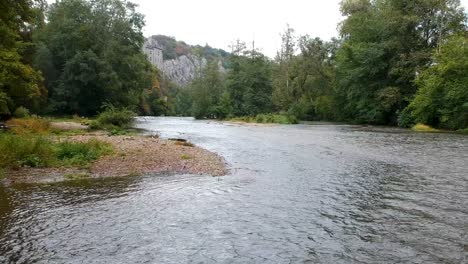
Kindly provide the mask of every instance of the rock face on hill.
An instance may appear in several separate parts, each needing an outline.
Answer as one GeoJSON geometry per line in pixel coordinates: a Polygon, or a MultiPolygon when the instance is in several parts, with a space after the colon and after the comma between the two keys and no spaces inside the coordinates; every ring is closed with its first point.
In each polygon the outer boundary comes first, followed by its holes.
{"type": "Polygon", "coordinates": [[[207,62],[206,58],[200,58],[190,54],[187,55],[183,55],[175,59],[167,60],[163,62],[162,72],[171,80],[177,84],[182,86],[188,83],[196,76],[197,70],[202,68],[206,66],[207,62]]]}
{"type": "Polygon", "coordinates": [[[217,61],[220,69],[220,71],[225,71],[224,66],[225,61],[229,53],[221,49],[214,49],[207,45],[203,46],[198,45],[194,46],[189,45],[182,41],[177,41],[173,38],[162,35],[155,35],[146,39],[143,49],[150,62],[159,69],[162,73],[179,86],[185,86],[192,80],[193,80],[199,70],[206,66],[209,61],[217,61]]]}

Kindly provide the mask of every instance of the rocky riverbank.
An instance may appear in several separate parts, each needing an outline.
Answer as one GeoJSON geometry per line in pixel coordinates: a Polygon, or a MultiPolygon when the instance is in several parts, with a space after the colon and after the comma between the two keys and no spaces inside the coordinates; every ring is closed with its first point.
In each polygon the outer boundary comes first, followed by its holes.
{"type": "Polygon", "coordinates": [[[226,174],[225,162],[223,158],[216,154],[184,141],[168,140],[152,136],[135,135],[129,136],[109,136],[105,134],[95,133],[89,134],[57,137],[53,140],[64,141],[86,142],[92,139],[106,142],[112,145],[114,150],[112,154],[103,156],[86,168],[61,167],[55,168],[33,168],[23,167],[19,169],[8,171],[3,180],[5,184],[20,183],[40,183],[55,182],[67,180],[107,177],[134,176],[145,174],[160,173],[203,174],[217,176],[226,174]]]}

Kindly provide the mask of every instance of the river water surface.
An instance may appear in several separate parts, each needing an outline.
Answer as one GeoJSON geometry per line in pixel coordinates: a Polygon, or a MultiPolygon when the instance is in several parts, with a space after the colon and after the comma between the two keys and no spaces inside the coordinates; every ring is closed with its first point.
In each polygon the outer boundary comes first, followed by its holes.
{"type": "Polygon", "coordinates": [[[0,187],[0,263],[371,263],[466,263],[468,250],[468,137],[450,134],[423,134],[392,128],[333,125],[248,126],[207,121],[195,121],[189,118],[139,118],[136,126],[165,137],[185,138],[224,157],[230,170],[230,175],[222,177],[184,175],[156,175],[42,185],[23,185],[0,187]]]}

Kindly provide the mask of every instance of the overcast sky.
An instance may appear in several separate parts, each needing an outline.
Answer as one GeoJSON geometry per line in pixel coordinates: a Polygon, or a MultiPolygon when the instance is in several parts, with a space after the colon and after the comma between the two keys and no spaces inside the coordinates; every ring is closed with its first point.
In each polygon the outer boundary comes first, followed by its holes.
{"type": "MultiPolygon", "coordinates": [[[[231,1],[223,0],[130,0],[139,5],[138,11],[146,16],[145,36],[160,34],[169,35],[193,45],[198,44],[203,45],[207,43],[213,47],[229,50],[229,46],[234,40],[239,39],[249,43],[255,40],[255,45],[268,56],[273,57],[281,44],[280,33],[285,29],[287,22],[300,35],[308,34],[313,37],[319,37],[327,40],[337,35],[337,25],[342,19],[339,9],[339,0],[235,0],[231,1]]],[[[461,0],[462,4],[466,9],[468,5],[468,0],[461,0]]],[[[55,0],[48,0],[48,2],[55,2],[55,0]]]]}

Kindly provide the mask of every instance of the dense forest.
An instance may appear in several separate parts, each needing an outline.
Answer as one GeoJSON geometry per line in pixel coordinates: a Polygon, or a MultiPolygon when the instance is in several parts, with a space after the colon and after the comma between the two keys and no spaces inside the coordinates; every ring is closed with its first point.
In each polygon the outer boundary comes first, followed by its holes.
{"type": "MultiPolygon", "coordinates": [[[[275,58],[268,58],[252,45],[238,40],[232,44],[229,54],[217,49],[204,50],[200,45],[199,52],[215,52],[205,68],[200,68],[196,78],[186,87],[177,87],[148,62],[142,52],[144,17],[135,10],[135,4],[121,0],[63,0],[49,6],[42,0],[6,0],[1,3],[0,48],[0,116],[5,119],[15,115],[15,111],[26,108],[33,113],[57,115],[74,114],[93,116],[98,113],[103,105],[112,105],[118,108],[124,107],[144,115],[192,115],[198,118],[266,117],[269,113],[291,120],[324,120],[400,126],[407,127],[420,123],[446,129],[466,129],[468,125],[468,35],[466,14],[458,0],[343,0],[340,6],[344,19],[338,26],[340,36],[329,41],[307,36],[298,36],[288,25],[281,35],[282,44],[275,58]],[[228,71],[220,71],[216,59],[220,56],[227,59],[222,63],[228,71]]],[[[166,46],[164,55],[168,60],[185,53],[190,45],[160,36],[159,42],[166,46]]]]}

